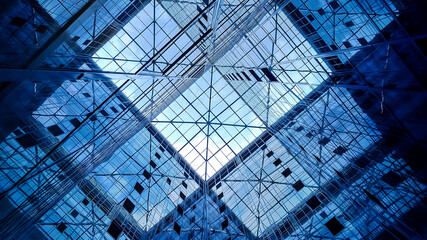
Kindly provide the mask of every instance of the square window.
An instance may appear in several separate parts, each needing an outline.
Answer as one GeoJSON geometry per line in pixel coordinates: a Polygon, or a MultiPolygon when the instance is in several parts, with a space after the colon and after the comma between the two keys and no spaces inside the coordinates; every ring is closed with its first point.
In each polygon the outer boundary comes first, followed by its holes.
{"type": "Polygon", "coordinates": [[[364,189],[362,189],[363,191],[368,197],[370,199],[377,204],[381,206],[383,206],[380,200],[381,199],[379,199],[371,193],[368,191],[364,189]]]}
{"type": "Polygon", "coordinates": [[[151,178],[151,174],[145,170],[143,171],[143,175],[147,180],[151,178]]]}
{"type": "Polygon", "coordinates": [[[310,211],[309,207],[305,206],[301,206],[303,207],[298,211],[296,213],[294,216],[297,221],[300,222],[304,222],[308,217],[308,213],[309,215],[310,211]]]}
{"type": "Polygon", "coordinates": [[[349,21],[344,23],[345,26],[350,28],[351,27],[355,25],[352,21],[349,21]]]}
{"type": "Polygon", "coordinates": [[[114,107],[109,108],[115,113],[118,113],[118,110],[114,107]]]}
{"type": "Polygon", "coordinates": [[[362,156],[356,160],[355,163],[355,164],[361,168],[364,168],[368,166],[371,162],[367,157],[363,156],[362,156]]]}
{"type": "Polygon", "coordinates": [[[226,208],[225,204],[222,204],[219,208],[220,213],[223,213],[226,209],[226,208]]]}
{"type": "Polygon", "coordinates": [[[344,226],[334,217],[328,221],[325,225],[328,229],[334,236],[336,235],[344,229],[344,226]]]}
{"type": "Polygon", "coordinates": [[[279,230],[280,234],[279,232],[279,239],[282,233],[283,234],[284,234],[293,232],[295,228],[294,227],[291,221],[290,220],[286,220],[283,224],[280,225],[279,230]]]}
{"type": "Polygon", "coordinates": [[[166,181],[169,186],[171,183],[171,179],[169,178],[168,177],[166,181]]]}
{"type": "Polygon", "coordinates": [[[342,179],[346,181],[347,181],[346,177],[340,172],[335,169],[334,168],[335,173],[342,179]]]}
{"type": "Polygon", "coordinates": [[[71,213],[71,216],[75,218],[80,214],[74,209],[73,210],[71,213]]]}
{"type": "Polygon", "coordinates": [[[298,180],[297,182],[292,185],[296,191],[300,191],[305,185],[303,184],[301,180],[298,180]]]}
{"type": "Polygon", "coordinates": [[[127,197],[124,202],[123,207],[130,213],[132,213],[133,209],[134,211],[135,206],[127,197]]]}
{"type": "Polygon", "coordinates": [[[344,41],[343,44],[346,48],[351,48],[352,46],[350,42],[346,41],[344,41]]]}
{"type": "Polygon", "coordinates": [[[318,13],[322,16],[326,14],[326,11],[325,13],[324,8],[323,10],[322,8],[318,10],[318,13]]]}
{"type": "Polygon", "coordinates": [[[186,195],[184,193],[180,192],[180,198],[181,196],[182,200],[185,200],[186,199],[186,195]]]}
{"type": "Polygon", "coordinates": [[[267,157],[271,157],[273,155],[273,151],[271,151],[266,154],[267,157]]]}
{"type": "Polygon", "coordinates": [[[228,227],[229,223],[228,225],[228,220],[226,217],[225,220],[221,223],[222,229],[223,230],[228,227]]]}
{"type": "Polygon", "coordinates": [[[118,239],[123,230],[123,228],[120,223],[117,219],[114,219],[109,227],[107,231],[114,239],[118,239]]]}
{"type": "Polygon", "coordinates": [[[182,182],[183,187],[185,188],[189,187],[188,186],[184,180],[182,182]]]}
{"type": "Polygon", "coordinates": [[[223,193],[220,193],[218,196],[218,200],[221,200],[223,197],[223,193]]]}
{"type": "Polygon", "coordinates": [[[344,154],[347,150],[347,149],[341,146],[337,147],[333,152],[333,153],[340,155],[344,154]]]}
{"type": "Polygon", "coordinates": [[[17,129],[12,132],[17,136],[21,135],[24,133],[19,129],[17,129]]]}
{"type": "Polygon", "coordinates": [[[67,226],[65,224],[61,222],[61,223],[56,226],[58,227],[56,227],[58,231],[62,233],[66,230],[67,226]]]}
{"type": "Polygon", "coordinates": [[[293,172],[288,168],[286,169],[282,172],[282,175],[285,177],[287,177],[293,172]]]}
{"type": "Polygon", "coordinates": [[[134,188],[139,194],[143,194],[142,193],[144,190],[143,186],[139,183],[137,181],[134,187],[134,188]]]}
{"type": "Polygon", "coordinates": [[[242,73],[248,81],[251,81],[251,78],[248,76],[249,75],[244,72],[242,72],[242,73]]]}
{"type": "Polygon", "coordinates": [[[279,158],[277,159],[272,163],[276,166],[276,167],[282,163],[281,159],[279,158]]]}
{"type": "Polygon", "coordinates": [[[103,116],[107,117],[109,115],[105,110],[101,110],[100,112],[103,116]]]}
{"type": "Polygon", "coordinates": [[[324,211],[320,213],[320,216],[324,219],[328,216],[324,211]]]}
{"type": "Polygon", "coordinates": [[[333,193],[334,193],[341,188],[339,184],[335,181],[331,181],[330,183],[326,184],[325,188],[328,192],[333,193]]]}
{"type": "Polygon", "coordinates": [[[117,105],[123,110],[126,110],[126,106],[122,104],[117,105]]]}
{"type": "Polygon", "coordinates": [[[330,142],[330,139],[326,137],[324,137],[318,142],[321,146],[322,144],[323,146],[330,142]]]}
{"type": "Polygon", "coordinates": [[[44,33],[48,30],[48,26],[44,25],[40,25],[36,27],[35,31],[36,31],[40,33],[44,33]]]}
{"type": "Polygon", "coordinates": [[[178,225],[175,221],[174,223],[174,227],[173,228],[175,232],[176,232],[179,236],[181,232],[181,228],[180,225],[178,225]]]}
{"type": "Polygon", "coordinates": [[[266,68],[262,68],[261,70],[266,77],[267,77],[269,81],[273,82],[277,82],[278,81],[274,74],[272,73],[270,69],[266,68]]]}
{"type": "Polygon", "coordinates": [[[306,202],[309,207],[313,210],[315,210],[319,205],[320,207],[321,203],[317,197],[315,196],[314,196],[311,198],[306,202]]]}
{"type": "Polygon", "coordinates": [[[173,219],[173,216],[172,215],[168,215],[166,216],[164,222],[165,220],[166,225],[170,225],[168,224],[172,223],[173,219]]]}
{"type": "Polygon", "coordinates": [[[313,154],[312,154],[315,159],[319,162],[322,163],[321,159],[317,156],[313,154]]]}
{"type": "Polygon", "coordinates": [[[150,163],[151,167],[156,168],[157,167],[156,163],[151,160],[150,159],[149,165],[150,163]]]}
{"type": "Polygon", "coordinates": [[[404,178],[398,174],[392,171],[389,171],[389,172],[382,176],[381,179],[383,181],[391,186],[396,187],[404,180],[404,178]]]}
{"type": "Polygon", "coordinates": [[[29,134],[25,134],[21,136],[16,138],[16,140],[20,145],[21,143],[22,147],[26,149],[27,148],[32,147],[38,144],[35,138],[33,137],[29,134]]]}
{"type": "Polygon", "coordinates": [[[82,202],[86,207],[89,203],[89,200],[85,198],[84,198],[82,202]]]}
{"type": "Polygon", "coordinates": [[[366,39],[364,38],[358,38],[357,41],[363,46],[367,45],[368,43],[366,39]]]}
{"type": "Polygon", "coordinates": [[[249,70],[250,74],[253,76],[254,76],[255,79],[259,82],[261,82],[262,81],[260,77],[258,75],[254,70],[249,70]]]}
{"type": "Polygon", "coordinates": [[[28,20],[20,17],[15,17],[11,20],[10,24],[18,27],[22,27],[27,21],[28,20]]]}
{"type": "Polygon", "coordinates": [[[70,122],[73,126],[77,128],[79,125],[80,127],[80,121],[76,118],[74,118],[70,120],[70,122]]]}
{"type": "Polygon", "coordinates": [[[72,42],[76,42],[81,38],[79,36],[75,36],[71,39],[72,42]]]}
{"type": "Polygon", "coordinates": [[[177,209],[178,214],[182,216],[184,212],[184,209],[179,205],[178,204],[177,209]]]}
{"type": "Polygon", "coordinates": [[[57,125],[53,125],[46,128],[53,134],[51,135],[58,136],[64,134],[64,131],[57,125]]]}
{"type": "Polygon", "coordinates": [[[329,3],[330,7],[332,7],[334,10],[340,7],[339,3],[335,0],[329,3]]]}

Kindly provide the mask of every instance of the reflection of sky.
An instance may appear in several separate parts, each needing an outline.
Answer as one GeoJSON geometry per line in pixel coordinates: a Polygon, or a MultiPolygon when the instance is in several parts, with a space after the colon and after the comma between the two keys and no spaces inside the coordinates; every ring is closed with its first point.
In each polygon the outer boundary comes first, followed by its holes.
{"type": "Polygon", "coordinates": [[[263,130],[263,126],[261,122],[228,85],[228,84],[216,71],[212,76],[212,93],[210,90],[210,82],[211,72],[209,71],[199,79],[179,97],[154,120],[154,124],[171,143],[190,164],[200,176],[209,178],[258,136],[263,130]]]}
{"type": "MultiPolygon", "coordinates": [[[[282,83],[300,82],[308,85],[282,84],[276,83],[267,88],[267,84],[253,84],[243,83],[239,86],[232,83],[234,87],[248,102],[256,98],[261,104],[253,107],[253,101],[249,103],[261,120],[244,103],[221,76],[216,72],[212,75],[214,91],[210,97],[210,71],[206,74],[180,96],[154,120],[154,124],[160,131],[202,177],[207,173],[207,179],[211,176],[259,135],[265,127],[261,121],[272,124],[314,89],[310,84],[320,84],[328,75],[324,72],[318,70],[320,64],[327,71],[331,70],[320,58],[315,66],[314,60],[300,61],[294,59],[315,55],[316,51],[312,47],[284,14],[280,11],[282,29],[290,30],[277,36],[273,63],[281,65],[286,69],[286,76],[277,66],[271,71],[282,83]],[[289,63],[284,65],[280,63],[281,59],[289,63]],[[267,105],[270,110],[267,120],[267,105]],[[304,71],[312,73],[304,75],[304,71]],[[226,104],[234,103],[230,106],[226,104]]],[[[159,5],[156,9],[156,34],[153,34],[152,18],[153,14],[153,5],[149,4],[100,50],[94,56],[101,68],[107,71],[133,71],[152,55],[152,50],[164,45],[178,30],[178,26],[172,19],[159,5]]],[[[274,28],[274,19],[263,21],[263,26],[258,26],[244,38],[225,56],[219,61],[220,65],[231,66],[248,66],[263,67],[267,61],[273,41],[270,30],[274,28]]],[[[172,46],[159,60],[169,62],[192,42],[187,36],[183,35],[179,40],[179,45],[172,46]]],[[[144,80],[138,79],[124,92],[132,101],[153,83],[148,79],[144,80]]],[[[364,34],[341,30],[343,34],[335,36],[335,41],[341,42],[351,37],[365,37],[368,42],[374,34],[372,27],[366,26],[364,34]],[[373,34],[365,34],[370,30],[373,34]]],[[[136,106],[144,110],[150,103],[149,95],[136,106]]],[[[234,68],[220,68],[220,72],[229,73],[235,71],[234,68]]],[[[323,28],[319,28],[319,33],[328,41],[323,28]]],[[[381,25],[388,24],[388,18],[381,19],[381,25]]],[[[152,69],[157,71],[164,66],[157,66],[152,69]]],[[[324,22],[323,27],[328,28],[329,22],[324,22]]],[[[343,28],[342,22],[337,28],[343,28]]],[[[312,23],[316,28],[317,22],[312,23]]]]}
{"type": "MultiPolygon", "coordinates": [[[[264,129],[262,123],[246,105],[228,85],[226,81],[215,72],[213,76],[213,87],[215,91],[210,98],[208,91],[204,92],[210,85],[210,74],[208,73],[199,80],[160,115],[154,120],[155,124],[174,146],[196,170],[199,175],[210,177],[260,134],[264,129]],[[162,123],[167,121],[176,123],[162,123]],[[190,123],[179,123],[185,121],[190,123]]],[[[262,225],[258,230],[262,232],[267,226],[280,220],[312,193],[314,188],[305,188],[296,194],[292,194],[293,190],[288,186],[300,179],[291,177],[293,181],[279,179],[281,182],[287,181],[288,185],[268,185],[263,183],[260,189],[263,194],[262,211],[269,214],[262,215],[261,220],[262,225]],[[289,195],[281,200],[283,207],[273,199],[277,196],[289,195]]],[[[148,49],[152,48],[149,37],[138,45],[132,44],[131,36],[136,38],[139,30],[132,30],[130,26],[125,25],[126,34],[122,31],[97,53],[96,57],[105,58],[119,58],[138,61],[146,54],[139,46],[144,46],[148,49]]],[[[171,193],[168,200],[156,194],[151,195],[149,204],[156,207],[156,209],[149,208],[153,214],[149,216],[147,224],[144,219],[146,208],[137,209],[133,214],[134,218],[139,220],[140,225],[151,227],[170,211],[174,208],[174,203],[181,201],[178,195],[171,193]]],[[[130,172],[123,171],[120,178],[104,177],[97,178],[104,188],[114,195],[115,200],[120,201],[128,195],[123,191],[124,187],[132,188],[134,179],[124,176],[130,172]]],[[[151,78],[139,78],[122,92],[133,101],[154,83],[151,78]]],[[[118,67],[127,72],[139,66],[139,62],[105,60],[106,65],[102,65],[102,61],[98,62],[104,70],[113,71],[120,71],[118,67]]],[[[402,195],[390,196],[380,199],[396,204],[395,208],[402,211],[394,212],[388,208],[390,215],[398,215],[404,213],[407,209],[401,207],[399,201],[403,199],[406,204],[411,203],[412,196],[404,191],[402,195]]],[[[247,191],[251,183],[244,183],[247,188],[237,184],[229,187],[237,192],[234,197],[243,197],[245,203],[249,205],[258,196],[256,191],[247,191]]],[[[307,185],[314,185],[314,180],[301,168],[303,164],[292,159],[285,164],[292,169],[294,176],[304,176],[303,182],[307,185]]],[[[61,215],[54,214],[50,219],[52,223],[42,227],[55,232],[56,223],[65,219],[67,223],[74,220],[66,214],[62,214],[70,211],[66,204],[61,204],[61,215]]],[[[363,135],[355,137],[352,143],[361,145],[348,147],[353,150],[358,149],[364,150],[372,143],[372,139],[367,139],[363,135]]],[[[259,160],[264,156],[260,152],[252,155],[245,165],[255,166],[254,172],[260,169],[265,170],[268,166],[259,167],[259,160]]],[[[287,98],[283,105],[276,104],[278,108],[284,106],[282,110],[277,110],[279,117],[299,101],[295,98],[287,98]]],[[[312,88],[304,86],[293,86],[292,93],[302,98],[310,92],[312,88]]],[[[286,90],[282,89],[280,83],[270,89],[270,100],[272,95],[280,98],[286,90]]],[[[343,156],[333,162],[335,168],[339,171],[349,164],[343,156]]],[[[233,211],[246,214],[251,213],[242,202],[236,202],[233,211]]],[[[135,106],[142,110],[150,104],[150,93],[135,106]]],[[[80,203],[83,197],[77,192],[73,192],[66,197],[73,203],[78,199],[80,203]]],[[[82,127],[78,134],[86,133],[85,136],[77,136],[75,140],[90,139],[89,130],[82,127]]],[[[93,214],[78,204],[76,208],[82,217],[93,214]]],[[[250,222],[244,216],[243,221],[255,234],[256,221],[250,222]]],[[[37,118],[47,126],[54,124],[53,118],[46,117],[37,118]]],[[[167,187],[154,185],[149,187],[153,192],[160,193],[167,187]]],[[[292,80],[301,79],[298,71],[287,71],[292,80]]],[[[116,168],[108,164],[104,170],[106,174],[115,172],[116,168]]],[[[340,132],[344,133],[355,127],[347,123],[340,132]]],[[[316,79],[308,79],[316,77],[312,74],[306,78],[308,83],[318,84],[316,79]]],[[[67,92],[78,92],[78,89],[74,89],[77,84],[72,84],[67,88],[67,92]]],[[[75,147],[72,141],[67,141],[63,146],[68,149],[75,147]]],[[[312,150],[318,148],[314,141],[305,147],[312,150]]],[[[159,43],[166,39],[164,31],[158,35],[159,43]]],[[[159,18],[158,22],[168,22],[169,18],[165,15],[159,18]]],[[[230,206],[234,206],[231,198],[226,193],[225,198],[230,206]]],[[[244,172],[236,171],[237,179],[241,179],[244,172]]],[[[331,171],[329,175],[333,175],[333,168],[324,168],[324,172],[331,171]]],[[[128,158],[123,156],[112,162],[120,162],[128,158]]],[[[102,217],[106,227],[110,221],[107,217],[102,217]]],[[[291,52],[290,59],[299,57],[295,52],[291,52]]],[[[19,157],[24,156],[29,159],[33,155],[25,156],[27,152],[23,151],[19,157]]],[[[331,210],[339,206],[325,208],[329,216],[331,210]]],[[[311,70],[300,66],[294,66],[298,70],[311,70]]],[[[140,18],[150,21],[149,17],[139,14],[140,18]]],[[[286,42],[280,39],[278,46],[283,46],[286,42]]],[[[63,102],[59,101],[51,104],[57,107],[63,102]]],[[[81,106],[82,99],[80,103],[70,104],[74,107],[81,106]]],[[[117,85],[121,85],[121,81],[113,80],[117,85]]],[[[92,153],[92,145],[86,150],[92,153]]],[[[328,160],[332,155],[321,157],[328,160]]],[[[18,202],[17,195],[13,195],[14,200],[18,202]]],[[[279,156],[279,150],[274,150],[275,154],[279,156]]],[[[19,158],[21,165],[25,158],[19,158]]],[[[177,168],[176,177],[181,172],[177,168]]],[[[285,160],[284,152],[280,157],[285,160]]],[[[338,115],[338,111],[334,108],[334,113],[338,115]]],[[[130,141],[133,145],[140,143],[130,141]]],[[[279,80],[287,81],[280,76],[279,80]]],[[[359,109],[352,112],[363,112],[359,109]]],[[[151,150],[147,150],[146,154],[149,155],[151,150]]],[[[365,39],[371,40],[373,35],[365,39]]],[[[96,216],[104,216],[101,212],[96,216]]],[[[357,106],[352,101],[351,106],[357,106]]],[[[269,171],[268,176],[274,175],[269,171]]],[[[381,23],[388,24],[388,20],[381,23]]],[[[273,181],[280,178],[273,177],[273,181]]],[[[50,101],[57,100],[51,97],[50,101]]],[[[385,172],[387,167],[380,171],[385,172]]],[[[297,141],[303,143],[304,139],[297,141]]],[[[144,40],[140,37],[137,41],[144,40]]],[[[155,92],[160,91],[160,86],[155,92]]],[[[251,205],[255,209],[257,205],[251,205]]]]}
{"type": "MultiPolygon", "coordinates": [[[[210,70],[180,96],[154,120],[154,124],[196,171],[200,176],[209,178],[258,136],[266,129],[262,122],[216,71],[212,75],[212,86],[214,90],[211,97],[209,89],[211,77],[210,70]]],[[[154,38],[146,13],[142,12],[133,19],[94,56],[100,58],[97,62],[105,71],[121,71],[128,72],[140,65],[136,60],[147,60],[153,46],[152,41],[156,38],[156,45],[161,47],[168,38],[165,33],[174,34],[178,28],[164,11],[156,9],[159,18],[157,23],[160,27],[154,38]],[[129,63],[121,64],[119,60],[111,60],[111,58],[128,59],[129,63]]],[[[299,101],[293,96],[288,97],[283,101],[284,92],[290,91],[282,85],[272,85],[270,90],[265,89],[266,83],[258,86],[251,86],[251,91],[264,102],[263,106],[264,112],[268,104],[264,101],[269,97],[271,101],[270,125],[299,101]]],[[[123,92],[133,101],[153,83],[148,79],[138,79],[123,92]]],[[[240,46],[236,45],[244,54],[249,53],[245,58],[236,59],[235,49],[230,51],[231,61],[238,66],[240,61],[247,58],[262,59],[262,56],[258,57],[256,52],[242,41],[240,46]]],[[[180,39],[188,42],[179,45],[181,49],[173,47],[165,55],[175,56],[191,42],[185,35],[180,39]]],[[[265,32],[259,26],[256,31],[252,31],[251,35],[254,40],[263,38],[265,32]]],[[[148,106],[150,100],[148,95],[144,100],[138,103],[137,107],[142,110],[148,106]]],[[[295,92],[300,98],[311,92],[311,87],[301,93],[295,92]]],[[[304,47],[314,52],[309,43],[303,42],[304,47]]],[[[279,38],[279,45],[284,43],[283,38],[279,38]]],[[[144,10],[151,12],[151,5],[144,10]]],[[[262,40],[258,47],[266,43],[262,40]]],[[[293,90],[301,88],[295,85],[293,90]]],[[[263,49],[271,48],[264,45],[263,49]]],[[[264,25],[271,25],[269,21],[264,25]]],[[[248,89],[245,85],[242,89],[248,89]]],[[[265,117],[265,113],[259,115],[265,117]]],[[[226,55],[225,59],[229,59],[226,55]]]]}
{"type": "MultiPolygon", "coordinates": [[[[113,37],[101,48],[93,55],[93,59],[104,71],[121,72],[129,73],[134,72],[141,66],[141,62],[147,61],[153,54],[154,49],[158,49],[162,46],[178,33],[179,30],[177,25],[163,9],[160,5],[156,5],[156,17],[155,26],[153,22],[154,12],[153,3],[150,3],[128,23],[113,37]]],[[[170,49],[157,60],[160,62],[171,61],[172,58],[182,50],[173,45],[170,49]]],[[[178,40],[178,45],[184,49],[191,41],[184,35],[178,40]]],[[[158,72],[159,64],[153,69],[158,72]]]]}

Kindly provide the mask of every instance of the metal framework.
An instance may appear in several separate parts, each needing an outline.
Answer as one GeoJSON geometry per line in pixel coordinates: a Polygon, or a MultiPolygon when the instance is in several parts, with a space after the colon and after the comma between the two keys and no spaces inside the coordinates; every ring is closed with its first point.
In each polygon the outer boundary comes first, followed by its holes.
{"type": "Polygon", "coordinates": [[[0,66],[0,239],[331,239],[427,239],[427,224],[423,219],[427,212],[426,179],[427,131],[426,124],[427,24],[422,16],[427,10],[423,0],[242,0],[23,0],[19,1],[2,1],[0,66]]]}

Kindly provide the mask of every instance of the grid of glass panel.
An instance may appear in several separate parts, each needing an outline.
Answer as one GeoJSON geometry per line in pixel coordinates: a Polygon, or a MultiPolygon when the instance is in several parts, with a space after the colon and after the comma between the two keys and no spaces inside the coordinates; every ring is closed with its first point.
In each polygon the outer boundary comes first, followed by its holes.
{"type": "Polygon", "coordinates": [[[12,83],[13,94],[28,95],[28,99],[5,96],[0,103],[15,124],[0,122],[6,129],[1,132],[0,157],[1,206],[10,206],[1,216],[0,235],[6,239],[27,235],[39,239],[291,239],[314,238],[374,239],[384,233],[419,237],[417,231],[410,227],[395,229],[405,215],[425,200],[426,186],[421,183],[399,151],[389,147],[390,123],[407,130],[408,122],[402,123],[389,108],[404,109],[384,87],[396,86],[416,90],[420,86],[407,59],[390,42],[414,44],[397,20],[405,4],[387,0],[315,1],[301,0],[187,1],[139,0],[56,1],[14,2],[1,18],[1,39],[5,44],[0,53],[0,64],[6,68],[21,68],[31,72],[40,80],[12,83]],[[396,82],[404,75],[408,83],[396,82]]]}

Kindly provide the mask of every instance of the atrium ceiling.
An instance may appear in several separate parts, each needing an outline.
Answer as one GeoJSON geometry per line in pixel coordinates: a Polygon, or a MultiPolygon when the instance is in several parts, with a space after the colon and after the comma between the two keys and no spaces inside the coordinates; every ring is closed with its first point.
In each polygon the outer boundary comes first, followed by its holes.
{"type": "Polygon", "coordinates": [[[349,239],[427,239],[426,157],[427,151],[427,83],[427,25],[424,17],[427,7],[423,0],[127,0],[19,0],[4,2],[0,11],[0,239],[349,239]]]}

